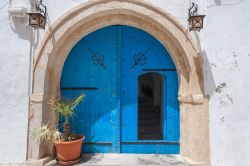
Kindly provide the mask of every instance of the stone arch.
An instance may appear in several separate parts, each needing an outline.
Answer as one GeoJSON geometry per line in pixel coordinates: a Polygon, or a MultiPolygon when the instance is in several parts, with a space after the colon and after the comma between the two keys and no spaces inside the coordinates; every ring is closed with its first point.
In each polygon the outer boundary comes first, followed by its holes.
{"type": "MultiPolygon", "coordinates": [[[[80,5],[67,12],[50,27],[36,50],[34,57],[35,63],[33,67],[33,78],[32,95],[30,99],[31,106],[30,110],[29,131],[31,131],[45,122],[51,119],[53,123],[57,123],[57,117],[48,111],[49,109],[47,102],[50,97],[60,95],[60,78],[64,62],[73,46],[83,37],[96,30],[109,25],[129,25],[143,30],[149,33],[157,39],[166,47],[172,58],[176,66],[179,79],[179,96],[181,116],[181,131],[180,138],[181,156],[186,157],[191,161],[197,162],[202,165],[210,165],[209,133],[208,124],[208,99],[204,94],[204,82],[202,69],[202,65],[198,49],[190,37],[180,23],[178,23],[174,17],[162,10],[150,4],[140,0],[94,0],[80,5]]],[[[29,137],[28,146],[28,159],[38,159],[43,157],[52,153],[50,149],[39,145],[29,137]]]]}

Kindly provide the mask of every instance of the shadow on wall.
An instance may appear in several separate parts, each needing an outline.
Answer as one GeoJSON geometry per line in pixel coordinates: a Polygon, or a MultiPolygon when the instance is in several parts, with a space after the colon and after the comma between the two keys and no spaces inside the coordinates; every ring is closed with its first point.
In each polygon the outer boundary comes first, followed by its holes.
{"type": "Polygon", "coordinates": [[[32,57],[35,49],[37,46],[39,42],[40,36],[40,34],[38,30],[35,30],[31,27],[29,25],[28,15],[27,14],[25,18],[13,18],[9,17],[9,20],[10,26],[13,32],[18,35],[19,38],[23,40],[27,40],[30,41],[30,57],[32,57]]]}
{"type": "Polygon", "coordinates": [[[240,0],[236,2],[232,3],[224,3],[220,2],[223,0],[214,0],[214,2],[215,4],[208,6],[206,7],[208,8],[216,6],[230,6],[237,5],[247,0],[240,0]]]}
{"type": "MultiPolygon", "coordinates": [[[[51,23],[48,12],[47,10],[46,21],[46,27],[48,27],[48,29],[45,28],[44,32],[45,30],[50,36],[51,34],[52,43],[54,47],[55,44],[55,38],[53,33],[53,29],[50,27],[52,26],[51,23]]],[[[36,62],[34,62],[33,71],[34,72],[37,66],[38,62],[39,62],[42,55],[41,53],[37,58],[36,56],[36,62]]],[[[39,41],[38,41],[36,46],[35,47],[36,49],[39,43],[39,41]]],[[[46,60],[46,64],[48,59],[48,57],[46,60]]],[[[36,35],[39,36],[39,34],[36,35]]],[[[45,42],[47,42],[46,40],[45,42]]],[[[45,46],[45,43],[44,44],[45,46]]]]}
{"type": "MultiPolygon", "coordinates": [[[[29,41],[30,45],[29,46],[29,55],[26,55],[30,57],[29,62],[29,73],[28,90],[29,98],[33,92],[34,88],[33,86],[34,84],[34,72],[37,65],[41,57],[36,57],[37,61],[34,61],[34,57],[35,51],[38,47],[44,32],[48,31],[46,32],[52,33],[52,29],[49,27],[51,26],[50,21],[48,14],[47,15],[46,26],[46,30],[40,29],[34,29],[33,27],[29,26],[29,18],[27,14],[26,17],[21,19],[9,17],[9,22],[11,30],[17,35],[19,39],[18,42],[29,41]]],[[[48,146],[47,146],[43,148],[38,148],[42,150],[40,150],[39,155],[40,158],[44,157],[48,155],[45,149],[50,149],[47,151],[51,154],[53,154],[54,149],[52,149],[48,146]]],[[[43,122],[46,123],[49,116],[53,116],[47,112],[43,114],[42,119],[43,122]]],[[[43,110],[49,110],[47,109],[47,105],[48,99],[47,101],[48,96],[44,96],[47,98],[44,101],[43,106],[43,110]]],[[[27,138],[27,142],[28,142],[32,139],[29,135],[27,138]]],[[[28,129],[28,133],[32,133],[34,131],[30,131],[31,129],[29,128],[28,129]]],[[[33,117],[29,117],[29,119],[28,123],[30,123],[32,118],[33,117]]],[[[2,7],[5,7],[9,4],[7,3],[2,7]]],[[[52,40],[53,42],[54,45],[54,36],[52,40]]],[[[31,126],[28,124],[28,128],[31,126]]],[[[29,152],[26,154],[29,155],[29,152]]],[[[30,0],[30,4],[32,0],[30,0]]],[[[47,93],[45,92],[45,94],[49,94],[47,93]]],[[[29,142],[27,146],[30,144],[29,142]]],[[[31,110],[30,107],[29,110],[31,110]]],[[[7,10],[6,11],[8,14],[7,10]]]]}
{"type": "Polygon", "coordinates": [[[27,15],[25,18],[13,18],[9,17],[10,26],[13,32],[18,35],[19,39],[21,39],[20,43],[22,40],[26,40],[30,42],[30,50],[29,55],[30,59],[29,76],[29,87],[28,85],[29,90],[29,94],[30,94],[31,88],[31,79],[32,73],[31,73],[33,61],[33,58],[34,52],[37,47],[39,43],[40,38],[40,34],[38,30],[34,30],[33,28],[29,26],[28,17],[27,15]]]}
{"type": "Polygon", "coordinates": [[[215,4],[215,5],[220,6],[221,4],[221,0],[214,0],[215,4]]]}
{"type": "Polygon", "coordinates": [[[9,18],[10,22],[10,26],[13,32],[17,34],[20,39],[27,40],[31,40],[32,34],[31,27],[29,27],[28,22],[28,17],[24,18],[9,18]]]}
{"type": "Polygon", "coordinates": [[[212,71],[210,65],[207,55],[206,51],[201,47],[199,36],[197,32],[194,33],[194,34],[198,48],[200,52],[200,54],[202,57],[202,64],[203,64],[202,66],[204,78],[204,88],[205,94],[209,96],[213,95],[214,91],[215,93],[216,87],[216,86],[212,71]]]}
{"type": "MultiPolygon", "coordinates": [[[[56,94],[51,94],[53,95],[51,96],[48,95],[51,95],[50,92],[50,88],[44,88],[44,94],[42,108],[43,112],[42,117],[42,122],[45,123],[49,123],[47,122],[52,121],[54,122],[49,124],[50,126],[54,126],[58,124],[58,117],[54,112],[50,111],[51,108],[49,107],[48,102],[49,100],[52,96],[55,97],[60,97],[58,96],[53,96],[56,94]]],[[[53,146],[45,145],[40,145],[44,147],[40,147],[39,158],[43,158],[47,156],[54,156],[55,158],[55,149],[53,146]]],[[[46,25],[47,29],[43,30],[48,34],[51,35],[52,43],[53,47],[54,46],[56,42],[55,43],[54,30],[50,27],[52,26],[51,23],[48,12],[47,10],[46,21],[46,25]]],[[[36,56],[36,60],[34,63],[33,67],[33,71],[34,73],[36,69],[38,64],[42,56],[42,54],[40,54],[37,58],[36,56]]],[[[44,82],[49,82],[49,70],[46,66],[46,76],[44,82]]],[[[44,63],[48,64],[48,58],[49,60],[48,56],[45,60],[46,62],[44,63]]],[[[34,85],[34,77],[31,78],[33,78],[33,82],[32,86],[35,86],[34,85]]],[[[34,47],[37,48],[37,47],[38,46],[34,47]]],[[[46,42],[48,41],[43,41],[46,42]]],[[[39,35],[38,33],[37,35],[39,35]]],[[[31,87],[33,88],[35,87],[31,87]]]]}

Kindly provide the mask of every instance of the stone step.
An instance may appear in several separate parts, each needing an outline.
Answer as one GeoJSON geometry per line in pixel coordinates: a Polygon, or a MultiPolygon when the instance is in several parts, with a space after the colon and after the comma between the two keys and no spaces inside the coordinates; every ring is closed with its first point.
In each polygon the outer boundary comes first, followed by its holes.
{"type": "Polygon", "coordinates": [[[144,120],[139,120],[139,126],[142,127],[153,127],[160,126],[160,120],[159,122],[157,118],[157,120],[153,119],[146,119],[144,120]]]}
{"type": "Polygon", "coordinates": [[[153,112],[160,112],[160,109],[154,106],[140,106],[138,109],[139,112],[144,112],[148,111],[153,112]]]}
{"type": "MultiPolygon", "coordinates": [[[[75,166],[150,166],[164,166],[187,166],[187,165],[184,160],[178,155],[169,155],[149,154],[109,154],[105,153],[107,154],[83,154],[83,156],[82,160],[79,164],[75,164],[75,166]]],[[[57,166],[56,162],[57,161],[53,160],[46,164],[44,165],[46,166],[57,166]]]]}
{"type": "Polygon", "coordinates": [[[159,127],[142,127],[140,128],[139,129],[139,135],[142,135],[140,134],[145,135],[158,135],[156,134],[161,133],[161,128],[159,127]]]}
{"type": "Polygon", "coordinates": [[[140,114],[139,113],[138,118],[141,120],[145,119],[144,120],[152,119],[156,120],[160,119],[161,115],[158,113],[142,113],[144,114],[140,114]]]}
{"type": "Polygon", "coordinates": [[[162,140],[162,136],[158,134],[154,135],[148,135],[145,134],[141,135],[143,136],[139,135],[139,139],[142,140],[162,140]]]}

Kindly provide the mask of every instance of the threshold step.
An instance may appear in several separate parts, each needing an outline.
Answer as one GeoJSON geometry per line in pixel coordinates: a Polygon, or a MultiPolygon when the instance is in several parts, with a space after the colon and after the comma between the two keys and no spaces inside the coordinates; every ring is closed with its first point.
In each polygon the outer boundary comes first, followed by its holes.
{"type": "MultiPolygon", "coordinates": [[[[82,161],[78,164],[74,164],[77,166],[150,166],[157,166],[161,165],[168,166],[187,166],[187,165],[183,159],[178,155],[172,155],[144,154],[118,154],[106,153],[104,154],[83,154],[82,161]]],[[[56,162],[57,161],[53,160],[46,164],[44,165],[46,166],[57,166],[56,162]]]]}

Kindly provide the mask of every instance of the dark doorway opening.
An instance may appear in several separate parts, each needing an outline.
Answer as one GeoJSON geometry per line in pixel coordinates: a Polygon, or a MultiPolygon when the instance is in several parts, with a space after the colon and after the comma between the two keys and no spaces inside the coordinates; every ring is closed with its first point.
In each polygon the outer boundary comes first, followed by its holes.
{"type": "Polygon", "coordinates": [[[138,85],[138,139],[141,140],[163,140],[162,124],[163,110],[162,112],[163,102],[163,78],[161,74],[153,72],[151,72],[139,76],[138,85]]]}

